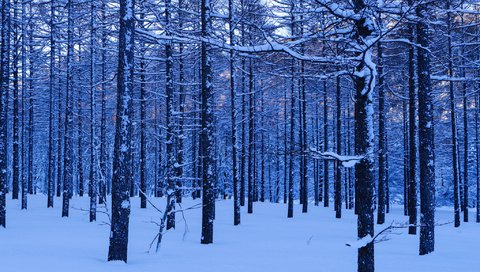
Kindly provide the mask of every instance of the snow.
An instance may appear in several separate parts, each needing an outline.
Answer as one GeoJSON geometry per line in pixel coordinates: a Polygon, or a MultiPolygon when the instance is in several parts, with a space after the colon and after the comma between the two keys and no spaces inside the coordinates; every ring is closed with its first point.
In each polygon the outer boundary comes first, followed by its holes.
{"type": "MultiPolygon", "coordinates": [[[[347,272],[356,271],[357,249],[345,245],[351,241],[357,241],[356,218],[351,211],[345,211],[342,219],[335,219],[334,211],[328,208],[311,206],[308,214],[301,214],[301,205],[295,205],[294,219],[286,219],[287,210],[285,204],[255,203],[254,214],[248,215],[243,208],[241,226],[233,226],[233,201],[218,200],[216,207],[217,214],[214,227],[214,245],[200,245],[201,223],[201,208],[185,211],[186,225],[179,214],[176,229],[166,233],[159,253],[147,253],[150,244],[159,229],[152,221],[160,222],[160,214],[151,207],[141,210],[138,197],[132,199],[128,264],[117,262],[107,262],[108,242],[110,227],[105,224],[107,216],[99,212],[97,223],[89,223],[88,213],[89,199],[74,197],[71,202],[70,218],[61,218],[61,199],[56,197],[54,209],[46,209],[46,196],[29,196],[29,209],[22,212],[19,201],[12,201],[8,194],[7,229],[0,229],[0,252],[1,272],[23,271],[117,272],[136,271],[145,272],[156,271],[235,272],[295,271],[304,270],[326,272],[347,272]]],[[[453,272],[478,272],[480,261],[478,257],[480,223],[463,223],[457,230],[451,224],[436,227],[436,252],[426,256],[418,256],[418,236],[407,235],[407,228],[396,229],[388,236],[390,240],[375,244],[376,271],[398,272],[402,271],[421,272],[430,271],[453,272]]],[[[392,221],[403,223],[407,221],[400,206],[393,206],[393,215],[388,213],[386,225],[376,227],[376,233],[389,226],[392,221]]],[[[438,208],[436,217],[438,224],[453,220],[452,208],[438,208]]],[[[185,198],[181,208],[185,209],[201,202],[185,198]]],[[[164,199],[150,199],[157,205],[164,207],[164,199]]]]}

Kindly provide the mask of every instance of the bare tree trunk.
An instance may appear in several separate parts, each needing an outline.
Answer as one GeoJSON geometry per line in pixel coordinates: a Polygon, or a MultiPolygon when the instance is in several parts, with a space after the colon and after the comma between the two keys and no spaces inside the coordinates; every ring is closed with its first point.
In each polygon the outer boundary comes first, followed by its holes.
{"type": "MultiPolygon", "coordinates": [[[[341,154],[342,150],[341,139],[342,138],[341,133],[341,81],[339,76],[337,76],[336,81],[336,148],[337,154],[341,154]]],[[[335,194],[334,196],[335,200],[335,204],[336,218],[341,218],[342,212],[342,164],[338,162],[335,165],[336,171],[335,182],[334,186],[335,194]]]]}
{"type": "MultiPolygon", "coordinates": [[[[409,225],[410,223],[409,234],[415,235],[417,232],[417,183],[416,172],[417,166],[416,162],[417,158],[417,147],[416,143],[417,139],[416,110],[416,100],[415,77],[415,54],[413,45],[409,47],[409,67],[408,73],[409,103],[409,164],[408,205],[409,225]]],[[[409,33],[412,33],[409,40],[414,43],[414,26],[409,24],[409,33]]],[[[413,3],[409,0],[409,5],[413,3]]]]}
{"type": "Polygon", "coordinates": [[[383,67],[383,51],[382,44],[380,41],[377,45],[378,59],[378,86],[379,120],[379,133],[378,170],[378,199],[377,220],[377,224],[385,224],[386,189],[386,185],[387,179],[385,169],[386,171],[386,151],[387,147],[386,142],[386,128],[385,121],[386,123],[385,103],[385,99],[383,67]]]}
{"type": "MultiPolygon", "coordinates": [[[[459,167],[458,156],[458,141],[457,137],[456,116],[455,98],[454,87],[454,82],[450,80],[449,85],[450,107],[451,124],[452,142],[452,155],[454,195],[454,226],[459,228],[460,224],[460,214],[459,191],[459,172],[458,165],[459,167]]],[[[451,78],[453,75],[453,59],[452,52],[451,29],[451,14],[449,11],[447,14],[447,23],[448,33],[447,42],[449,59],[448,62],[448,74],[451,78]]],[[[448,3],[447,9],[451,8],[450,7],[450,0],[448,3]]]]}
{"type": "MultiPolygon", "coordinates": [[[[55,191],[54,176],[55,159],[54,150],[54,136],[53,132],[54,120],[54,107],[55,75],[55,54],[56,50],[55,23],[55,1],[51,1],[50,14],[50,63],[49,98],[49,139],[48,158],[49,158],[47,174],[47,192],[48,198],[47,203],[47,207],[53,207],[54,203],[54,195],[55,191]]],[[[32,118],[33,114],[29,117],[32,118]]],[[[32,135],[29,136],[32,138],[32,135]]]]}
{"type": "Polygon", "coordinates": [[[0,82],[1,86],[0,95],[0,226],[6,228],[6,210],[7,164],[7,151],[8,147],[7,136],[7,100],[6,102],[9,85],[10,55],[10,0],[2,0],[1,10],[2,14],[1,50],[0,55],[1,60],[0,67],[0,82]]]}
{"type": "MultiPolygon", "coordinates": [[[[202,80],[202,93],[201,124],[202,128],[201,133],[201,157],[203,158],[202,165],[203,196],[202,203],[202,229],[201,244],[208,244],[213,243],[213,225],[215,209],[215,194],[214,155],[214,139],[213,135],[214,131],[214,122],[213,113],[214,103],[212,85],[212,77],[211,62],[209,54],[209,45],[203,40],[201,46],[202,80]]],[[[211,5],[210,0],[201,0],[201,31],[202,37],[206,39],[210,37],[211,33],[211,5]]]]}
{"type": "MultiPolygon", "coordinates": [[[[237,137],[236,114],[236,92],[235,88],[236,78],[236,72],[234,68],[235,62],[235,53],[232,49],[229,52],[230,86],[230,96],[231,116],[230,115],[231,122],[231,131],[232,135],[231,139],[232,149],[232,166],[233,174],[232,172],[233,182],[234,220],[234,225],[240,225],[240,199],[238,195],[238,173],[237,152],[237,137]]],[[[235,24],[234,15],[234,5],[233,0],[229,0],[228,4],[229,12],[229,37],[230,43],[233,47],[235,45],[234,30],[233,24],[235,24]]]]}
{"type": "Polygon", "coordinates": [[[72,196],[73,180],[73,112],[73,56],[74,52],[73,31],[74,23],[73,18],[74,14],[74,5],[73,0],[68,0],[67,4],[68,12],[68,17],[67,22],[68,26],[67,31],[67,50],[66,87],[65,110],[64,135],[64,162],[63,181],[64,179],[63,190],[62,217],[69,217],[69,201],[72,196]]]}
{"type": "Polygon", "coordinates": [[[134,37],[135,29],[134,0],[120,0],[120,13],[119,48],[117,82],[117,111],[113,168],[115,169],[112,180],[112,211],[110,240],[108,257],[108,261],[113,261],[118,260],[127,262],[128,229],[130,209],[129,187],[133,178],[130,167],[132,158],[131,139],[130,129],[131,123],[131,109],[133,89],[134,65],[134,37]]]}
{"type": "Polygon", "coordinates": [[[96,121],[96,102],[95,98],[96,94],[96,23],[96,0],[91,0],[90,5],[90,28],[91,32],[90,43],[90,110],[90,165],[89,180],[90,202],[90,222],[96,221],[97,197],[97,189],[98,185],[97,178],[97,146],[96,121]]]}
{"type": "Polygon", "coordinates": [[[420,255],[428,254],[434,251],[435,205],[435,165],[434,148],[433,107],[431,90],[430,69],[430,54],[427,48],[429,48],[429,28],[425,18],[428,16],[428,5],[424,4],[420,4],[416,9],[416,13],[419,20],[417,23],[417,42],[420,46],[417,55],[418,61],[419,95],[418,93],[419,111],[419,132],[420,176],[420,214],[420,247],[419,251],[420,255]]]}

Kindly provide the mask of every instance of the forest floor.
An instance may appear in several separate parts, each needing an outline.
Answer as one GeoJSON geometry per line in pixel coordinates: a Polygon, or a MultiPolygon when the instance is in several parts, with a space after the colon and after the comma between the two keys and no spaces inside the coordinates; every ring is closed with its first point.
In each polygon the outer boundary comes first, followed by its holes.
{"type": "MultiPolygon", "coordinates": [[[[117,262],[107,263],[109,227],[106,223],[109,217],[99,212],[97,222],[89,223],[88,214],[89,201],[87,197],[71,199],[70,218],[61,218],[61,198],[55,198],[55,209],[46,209],[46,196],[29,196],[29,207],[27,211],[20,210],[20,201],[13,201],[8,194],[7,229],[0,229],[0,272],[48,271],[91,272],[121,272],[125,271],[146,272],[154,271],[237,272],[303,271],[348,272],[356,271],[357,249],[345,245],[356,240],[356,218],[351,211],[344,211],[344,218],[336,220],[332,208],[310,206],[308,214],[302,214],[299,205],[295,205],[294,219],[286,219],[287,210],[285,204],[254,203],[254,214],[247,214],[246,209],[242,208],[242,222],[240,226],[233,226],[232,200],[218,200],[216,208],[217,213],[214,228],[214,245],[200,245],[201,209],[186,210],[183,215],[177,213],[177,228],[166,233],[159,253],[155,253],[154,247],[149,251],[149,246],[157,233],[160,214],[150,204],[147,209],[139,209],[139,198],[133,198],[131,215],[128,264],[117,262]]],[[[436,227],[436,252],[427,256],[418,256],[418,236],[407,235],[407,229],[397,229],[387,236],[388,240],[375,245],[376,271],[407,271],[480,272],[480,223],[463,223],[462,227],[454,229],[452,223],[436,227]]],[[[376,226],[377,233],[392,223],[401,224],[408,220],[403,215],[402,207],[397,206],[387,217],[385,226],[376,226]]],[[[438,208],[436,220],[439,224],[450,222],[454,215],[450,208],[438,208]]],[[[185,209],[199,203],[187,198],[181,206],[185,209]]],[[[164,209],[163,199],[151,199],[156,206],[164,209]]]]}

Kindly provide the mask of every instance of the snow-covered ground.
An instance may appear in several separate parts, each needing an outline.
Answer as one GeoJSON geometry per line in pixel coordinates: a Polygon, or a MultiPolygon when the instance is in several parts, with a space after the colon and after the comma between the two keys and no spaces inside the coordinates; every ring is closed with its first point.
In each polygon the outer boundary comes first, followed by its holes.
{"type": "MultiPolygon", "coordinates": [[[[45,196],[30,196],[28,211],[21,211],[19,201],[8,200],[7,219],[7,229],[0,229],[0,272],[47,271],[111,272],[122,271],[148,272],[152,271],[239,272],[300,271],[351,272],[356,271],[357,249],[344,245],[356,240],[356,217],[349,211],[344,211],[344,219],[335,219],[333,209],[311,206],[308,214],[300,214],[300,206],[296,205],[294,219],[286,219],[286,208],[283,204],[255,203],[254,214],[250,215],[242,208],[242,225],[233,227],[232,201],[218,200],[213,245],[200,245],[201,209],[189,210],[184,213],[186,221],[177,213],[177,229],[167,233],[159,253],[148,252],[150,244],[158,229],[153,221],[158,221],[159,215],[151,206],[143,210],[139,209],[139,198],[133,199],[130,225],[129,264],[107,262],[109,226],[103,223],[108,219],[104,214],[99,214],[97,223],[88,223],[88,198],[74,198],[71,203],[72,207],[69,218],[61,218],[61,199],[57,198],[54,209],[47,209],[45,196]]],[[[480,224],[467,223],[455,230],[451,224],[436,227],[436,252],[428,256],[418,256],[418,236],[407,235],[407,229],[401,229],[390,235],[388,241],[376,244],[376,271],[409,271],[480,272],[480,224]]],[[[387,225],[394,220],[403,223],[408,219],[402,215],[401,207],[396,207],[387,218],[387,225]]],[[[438,209],[436,220],[440,223],[451,221],[453,213],[448,209],[438,209]]],[[[185,198],[183,209],[198,203],[185,198]]],[[[163,209],[163,200],[153,199],[154,203],[163,209]]],[[[377,226],[377,232],[386,226],[377,226]]]]}

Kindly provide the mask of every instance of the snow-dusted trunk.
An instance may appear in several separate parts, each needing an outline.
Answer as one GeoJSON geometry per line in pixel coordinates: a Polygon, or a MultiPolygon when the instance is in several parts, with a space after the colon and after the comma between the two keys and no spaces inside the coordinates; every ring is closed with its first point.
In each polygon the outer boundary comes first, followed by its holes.
{"type": "Polygon", "coordinates": [[[276,128],[275,154],[276,168],[275,184],[274,191],[274,201],[275,203],[279,203],[280,191],[280,157],[281,159],[280,150],[280,140],[281,142],[279,124],[277,121],[276,128]]]}
{"type": "MultiPolygon", "coordinates": [[[[403,109],[402,113],[403,117],[403,189],[404,189],[403,193],[403,197],[404,215],[408,217],[408,206],[409,200],[408,202],[409,174],[409,129],[408,124],[409,126],[408,117],[408,99],[404,99],[402,105],[403,109]]],[[[406,89],[405,96],[406,98],[408,95],[408,89],[406,89]]]]}
{"type": "MultiPolygon", "coordinates": [[[[459,177],[458,146],[458,142],[456,122],[456,109],[455,96],[454,81],[449,82],[450,109],[452,144],[452,162],[454,194],[454,226],[459,228],[460,224],[460,211],[459,188],[459,177]]],[[[448,36],[447,34],[448,57],[448,76],[453,78],[453,68],[452,37],[451,14],[449,11],[447,14],[447,28],[448,36]]],[[[449,0],[447,8],[448,10],[450,7],[450,2],[449,0]]]]}
{"type": "Polygon", "coordinates": [[[283,105],[284,126],[283,137],[284,142],[283,149],[283,157],[284,161],[283,162],[284,166],[283,179],[283,203],[287,205],[287,201],[288,193],[287,186],[288,180],[287,182],[288,172],[288,156],[287,152],[288,146],[288,125],[287,118],[288,114],[287,107],[287,96],[288,90],[286,86],[285,86],[284,90],[283,105]]]}
{"type": "MultiPolygon", "coordinates": [[[[320,185],[319,186],[320,177],[319,160],[315,160],[313,161],[314,189],[314,205],[318,207],[320,200],[320,189],[319,191],[320,185]]],[[[319,148],[320,137],[319,139],[319,129],[320,131],[319,122],[319,106],[316,104],[318,103],[316,100],[315,107],[314,126],[313,130],[315,131],[314,136],[314,145],[317,150],[321,150],[319,148]]]]}
{"type": "Polygon", "coordinates": [[[27,42],[26,44],[27,38],[27,3],[24,1],[22,1],[21,6],[21,13],[22,11],[21,20],[21,61],[22,73],[21,77],[22,87],[21,92],[22,96],[21,105],[21,144],[21,167],[22,171],[21,176],[21,183],[22,187],[21,194],[21,209],[27,209],[27,196],[28,190],[27,179],[26,156],[26,143],[25,138],[26,132],[25,119],[26,109],[25,111],[26,104],[25,104],[27,85],[27,42]]]}
{"type": "MultiPolygon", "coordinates": [[[[231,139],[232,149],[232,166],[233,188],[234,216],[234,225],[240,224],[240,199],[238,193],[238,179],[237,146],[237,135],[236,112],[236,88],[236,81],[235,60],[236,55],[234,51],[230,49],[229,54],[230,84],[230,102],[231,110],[230,114],[231,124],[231,131],[232,135],[231,139]]],[[[228,4],[229,12],[229,40],[231,45],[234,46],[235,45],[234,28],[235,21],[234,20],[234,7],[233,0],[229,0],[228,4]]]]}
{"type": "Polygon", "coordinates": [[[264,202],[265,200],[265,143],[264,122],[264,93],[263,86],[260,86],[261,97],[260,98],[260,126],[259,130],[260,136],[260,198],[260,202],[264,202]]]}
{"type": "MultiPolygon", "coordinates": [[[[341,80],[339,76],[337,76],[336,81],[336,149],[338,155],[342,153],[342,142],[341,121],[342,123],[341,116],[341,80]]],[[[342,212],[342,164],[336,161],[335,166],[335,170],[336,172],[334,186],[334,199],[336,215],[336,218],[341,218],[342,212]]]]}
{"type": "MultiPolygon", "coordinates": [[[[463,146],[464,150],[463,155],[463,161],[464,165],[463,174],[463,209],[463,218],[464,222],[469,222],[469,211],[468,213],[469,205],[469,147],[468,110],[468,104],[467,83],[465,80],[462,84],[463,110],[463,146]]],[[[464,58],[461,58],[460,68],[460,77],[465,78],[465,62],[464,58]]],[[[461,56],[464,56],[465,52],[464,46],[461,46],[460,53],[461,56]]],[[[464,34],[462,29],[461,42],[466,42],[464,34]]],[[[461,24],[464,25],[463,13],[461,16],[461,24]]]]}
{"type": "MultiPolygon", "coordinates": [[[[139,193],[140,197],[140,208],[147,208],[147,200],[146,189],[147,191],[146,179],[147,149],[146,151],[147,139],[146,135],[147,131],[146,104],[147,104],[146,91],[146,65],[145,56],[146,50],[145,45],[143,41],[139,41],[139,49],[141,57],[139,65],[140,89],[140,156],[140,189],[139,193]]],[[[140,19],[138,23],[139,28],[144,29],[145,12],[143,9],[140,14],[140,19]]],[[[144,0],[140,5],[141,8],[144,8],[144,0]]]]}
{"type": "MultiPolygon", "coordinates": [[[[175,124],[174,119],[174,103],[173,66],[173,60],[172,43],[168,40],[165,46],[165,53],[166,63],[165,78],[166,84],[165,88],[166,92],[166,122],[167,126],[166,133],[166,163],[167,205],[166,212],[168,213],[167,224],[167,230],[175,227],[175,211],[176,199],[175,195],[177,190],[174,176],[175,174],[175,170],[176,158],[174,152],[174,144],[175,140],[174,129],[175,124]]],[[[171,12],[170,10],[171,0],[165,0],[165,16],[166,32],[170,34],[171,28],[171,12]]]]}
{"type": "MultiPolygon", "coordinates": [[[[82,107],[83,99],[83,86],[78,86],[77,96],[76,101],[76,118],[77,124],[76,128],[77,132],[76,134],[77,144],[77,179],[78,193],[80,197],[83,197],[85,184],[84,182],[83,155],[84,150],[83,149],[83,132],[84,134],[83,119],[82,107]]],[[[80,53],[82,50],[82,46],[80,43],[78,46],[80,53]]],[[[82,62],[81,56],[78,57],[78,63],[82,62]]],[[[73,99],[73,94],[72,97],[73,99]]]]}
{"type": "MultiPolygon", "coordinates": [[[[368,239],[374,236],[374,188],[375,184],[374,161],[375,152],[374,143],[374,135],[373,120],[374,116],[373,97],[377,71],[372,59],[373,48],[370,46],[375,39],[375,24],[372,20],[373,14],[369,7],[362,0],[358,0],[354,2],[354,11],[360,17],[355,22],[356,39],[355,40],[359,53],[359,62],[355,69],[354,79],[355,93],[355,154],[360,154],[364,157],[355,165],[355,179],[357,187],[357,209],[358,213],[357,224],[357,234],[359,239],[368,239]]],[[[371,242],[358,249],[358,272],[370,272],[374,271],[374,244],[371,242]]]]}
{"type": "MultiPolygon", "coordinates": [[[[245,206],[245,201],[246,179],[245,175],[246,171],[246,154],[247,150],[246,146],[247,142],[246,139],[247,137],[245,119],[246,121],[246,101],[245,96],[246,85],[245,74],[246,62],[243,57],[241,60],[241,72],[242,76],[241,81],[242,90],[241,101],[241,143],[240,166],[240,206],[245,206]]],[[[242,41],[244,36],[244,27],[242,24],[242,41]]]]}
{"type": "MultiPolygon", "coordinates": [[[[308,158],[307,154],[308,150],[307,135],[307,105],[306,96],[305,61],[301,60],[300,63],[300,100],[301,110],[300,114],[301,118],[301,145],[301,176],[303,187],[302,185],[303,192],[302,194],[303,198],[302,209],[302,213],[307,213],[308,209],[308,198],[309,194],[308,179],[308,158]]],[[[304,17],[301,13],[299,20],[300,20],[300,35],[303,36],[305,31],[304,30],[304,17]]],[[[303,1],[300,1],[300,7],[303,8],[303,1]]],[[[304,47],[302,44],[301,53],[305,51],[304,47]]]]}
{"type": "MultiPolygon", "coordinates": [[[[323,148],[324,152],[329,151],[329,142],[328,113],[328,105],[327,86],[327,82],[325,79],[323,82],[323,89],[324,93],[323,100],[323,148]]],[[[324,207],[329,207],[329,160],[324,160],[323,165],[323,188],[324,192],[323,195],[324,207]]]]}
{"type": "MultiPolygon", "coordinates": [[[[64,134],[64,126],[65,120],[63,119],[64,113],[62,109],[62,101],[66,100],[62,95],[62,90],[61,86],[62,76],[58,75],[56,79],[56,84],[55,84],[57,96],[57,141],[56,139],[57,151],[56,149],[57,154],[56,158],[57,160],[57,164],[56,171],[57,177],[56,196],[60,198],[62,191],[63,181],[62,162],[63,154],[62,152],[63,148],[62,141],[65,139],[62,139],[62,134],[64,134]]],[[[57,56],[55,57],[59,60],[62,58],[62,46],[58,46],[58,50],[56,50],[57,56]]],[[[58,61],[56,70],[57,70],[59,74],[62,69],[61,63],[58,61]]]]}
{"type": "Polygon", "coordinates": [[[435,205],[435,174],[434,141],[433,112],[432,93],[430,74],[430,52],[428,51],[429,45],[429,28],[426,17],[428,16],[428,4],[422,4],[416,7],[416,14],[419,19],[416,26],[417,34],[417,43],[420,45],[417,56],[418,60],[418,82],[419,90],[418,94],[419,134],[420,188],[420,246],[419,251],[420,255],[428,254],[434,251],[435,205]]]}
{"type": "Polygon", "coordinates": [[[377,55],[378,75],[378,85],[377,87],[378,93],[379,113],[378,118],[379,122],[378,141],[379,146],[378,147],[378,195],[377,224],[382,224],[385,222],[386,192],[386,152],[387,147],[386,142],[386,128],[385,121],[386,123],[385,102],[385,98],[383,67],[383,51],[382,44],[380,41],[377,45],[377,49],[378,57],[377,55]]]}
{"type": "Polygon", "coordinates": [[[2,0],[1,10],[2,14],[2,21],[0,61],[0,129],[0,226],[6,227],[6,202],[7,180],[7,123],[6,125],[7,117],[7,103],[6,99],[9,86],[10,54],[10,0],[2,0]]]}
{"type": "MultiPolygon", "coordinates": [[[[408,143],[409,148],[408,187],[408,200],[409,230],[409,234],[417,234],[417,175],[416,171],[417,167],[417,138],[416,103],[415,70],[415,56],[414,47],[412,44],[409,48],[408,87],[409,105],[408,104],[409,123],[408,134],[409,138],[408,143]]],[[[414,44],[414,24],[409,25],[410,41],[414,44]]],[[[409,2],[410,6],[412,3],[410,0],[409,2]]]]}
{"type": "Polygon", "coordinates": [[[19,9],[18,4],[18,0],[14,0],[12,8],[13,9],[12,28],[13,43],[11,48],[12,54],[13,90],[13,141],[12,145],[13,151],[13,157],[12,166],[13,170],[12,181],[12,199],[18,199],[19,195],[19,191],[21,175],[20,168],[20,159],[21,155],[20,144],[20,129],[19,102],[19,68],[19,32],[19,28],[18,21],[19,23],[18,12],[19,9]]]}
{"type": "Polygon", "coordinates": [[[255,166],[254,157],[254,86],[253,65],[253,61],[249,58],[248,83],[248,95],[249,99],[248,130],[248,172],[247,180],[248,194],[248,202],[247,213],[253,213],[254,189],[254,183],[255,173],[254,164],[255,166]]]}
{"type": "Polygon", "coordinates": [[[90,70],[90,168],[89,175],[90,209],[90,222],[95,221],[96,219],[97,192],[98,187],[97,168],[97,145],[98,147],[96,129],[96,91],[96,45],[96,0],[91,0],[90,5],[90,70]]]}
{"type": "Polygon", "coordinates": [[[294,165],[295,139],[294,133],[295,131],[295,106],[296,102],[295,95],[295,80],[294,76],[295,72],[294,64],[294,60],[292,60],[291,69],[291,73],[292,79],[291,77],[290,96],[291,101],[290,110],[290,138],[289,155],[290,153],[288,164],[289,171],[288,172],[288,207],[287,218],[293,218],[294,186],[294,165]]]}
{"type": "Polygon", "coordinates": [[[73,20],[73,12],[74,5],[73,0],[68,0],[67,5],[68,12],[67,23],[67,43],[66,74],[65,114],[64,129],[64,150],[63,188],[62,217],[69,217],[69,202],[71,197],[73,185],[73,130],[73,56],[74,52],[73,31],[74,24],[73,20]]]}
{"type": "MultiPolygon", "coordinates": [[[[288,165],[289,163],[288,182],[288,199],[287,218],[293,218],[294,186],[294,163],[295,141],[295,109],[296,101],[295,90],[296,70],[295,63],[296,65],[296,60],[292,58],[290,66],[290,97],[291,101],[290,108],[290,140],[289,153],[290,155],[288,165]]],[[[296,33],[295,10],[295,3],[292,1],[290,4],[290,34],[294,37],[296,33]]]]}
{"type": "MultiPolygon", "coordinates": [[[[214,136],[214,115],[213,117],[214,104],[211,61],[209,54],[210,47],[207,42],[202,41],[201,46],[201,63],[202,67],[201,82],[202,91],[201,94],[201,146],[202,168],[203,196],[202,201],[202,227],[201,244],[208,244],[213,243],[213,225],[215,209],[215,175],[214,167],[215,163],[214,136]]],[[[201,36],[208,39],[211,35],[211,4],[210,0],[201,0],[201,36]]]]}
{"type": "MultiPolygon", "coordinates": [[[[54,132],[54,123],[55,83],[56,76],[55,71],[56,67],[55,66],[56,39],[55,34],[55,1],[52,0],[50,8],[50,20],[49,24],[50,30],[50,52],[49,81],[49,136],[48,159],[47,182],[47,207],[53,207],[54,203],[54,196],[55,186],[54,179],[55,157],[54,151],[55,147],[54,132]]],[[[32,114],[30,118],[34,117],[32,114]]],[[[32,136],[30,134],[30,139],[32,136]]]]}
{"type": "MultiPolygon", "coordinates": [[[[179,57],[178,56],[179,82],[179,93],[178,97],[179,103],[178,136],[176,139],[176,162],[177,164],[175,168],[176,186],[176,202],[181,204],[183,195],[183,185],[184,161],[184,157],[185,153],[184,148],[185,148],[184,141],[184,132],[185,110],[185,100],[186,96],[185,91],[185,79],[184,50],[184,44],[180,42],[178,51],[179,57]]],[[[178,14],[179,19],[178,29],[181,30],[184,28],[182,19],[180,13],[178,14]]],[[[183,0],[179,0],[178,5],[179,9],[184,8],[183,0]]]]}
{"type": "MultiPolygon", "coordinates": [[[[33,172],[34,150],[33,142],[34,136],[34,104],[33,100],[34,84],[34,72],[35,66],[34,61],[32,57],[34,52],[33,37],[34,25],[31,20],[28,25],[29,51],[29,78],[28,83],[29,87],[28,102],[28,129],[27,134],[28,140],[28,167],[27,165],[28,173],[28,193],[31,194],[36,193],[36,186],[34,186],[33,172]]],[[[29,10],[29,14],[33,14],[32,8],[32,4],[30,1],[28,5],[29,10]]],[[[49,165],[50,163],[50,155],[49,157],[49,165]]],[[[49,190],[50,186],[46,189],[49,190]]],[[[49,147],[50,150],[50,144],[49,147]]]]}
{"type": "Polygon", "coordinates": [[[476,175],[476,223],[480,223],[480,162],[480,156],[479,139],[480,141],[479,132],[479,124],[478,126],[479,118],[479,113],[480,109],[479,102],[479,94],[475,95],[475,147],[476,163],[475,167],[476,175]]]}
{"type": "MultiPolygon", "coordinates": [[[[100,54],[101,60],[101,104],[100,137],[100,144],[99,172],[101,177],[99,181],[99,204],[103,204],[106,200],[107,190],[107,158],[106,127],[106,63],[106,53],[104,49],[107,43],[107,32],[104,28],[102,31],[101,46],[102,49],[100,54]]],[[[101,18],[103,24],[106,19],[106,8],[105,1],[102,1],[101,12],[101,18]]]]}
{"type": "Polygon", "coordinates": [[[112,217],[108,260],[113,261],[118,260],[127,262],[128,229],[130,212],[130,207],[129,188],[133,178],[131,171],[131,162],[132,158],[130,126],[131,122],[130,110],[132,102],[134,67],[134,30],[135,26],[134,9],[134,0],[120,0],[120,12],[119,16],[120,26],[119,32],[117,86],[117,100],[116,125],[114,149],[112,187],[112,217]]]}
{"type": "MultiPolygon", "coordinates": [[[[349,194],[349,202],[348,209],[353,209],[356,204],[354,201],[355,197],[355,191],[353,173],[353,169],[350,168],[346,171],[348,171],[348,175],[349,191],[348,196],[349,194]]],[[[351,110],[350,103],[348,103],[347,108],[347,143],[346,143],[348,147],[347,150],[347,154],[352,154],[352,147],[351,140],[352,142],[351,127],[351,110]]]]}

